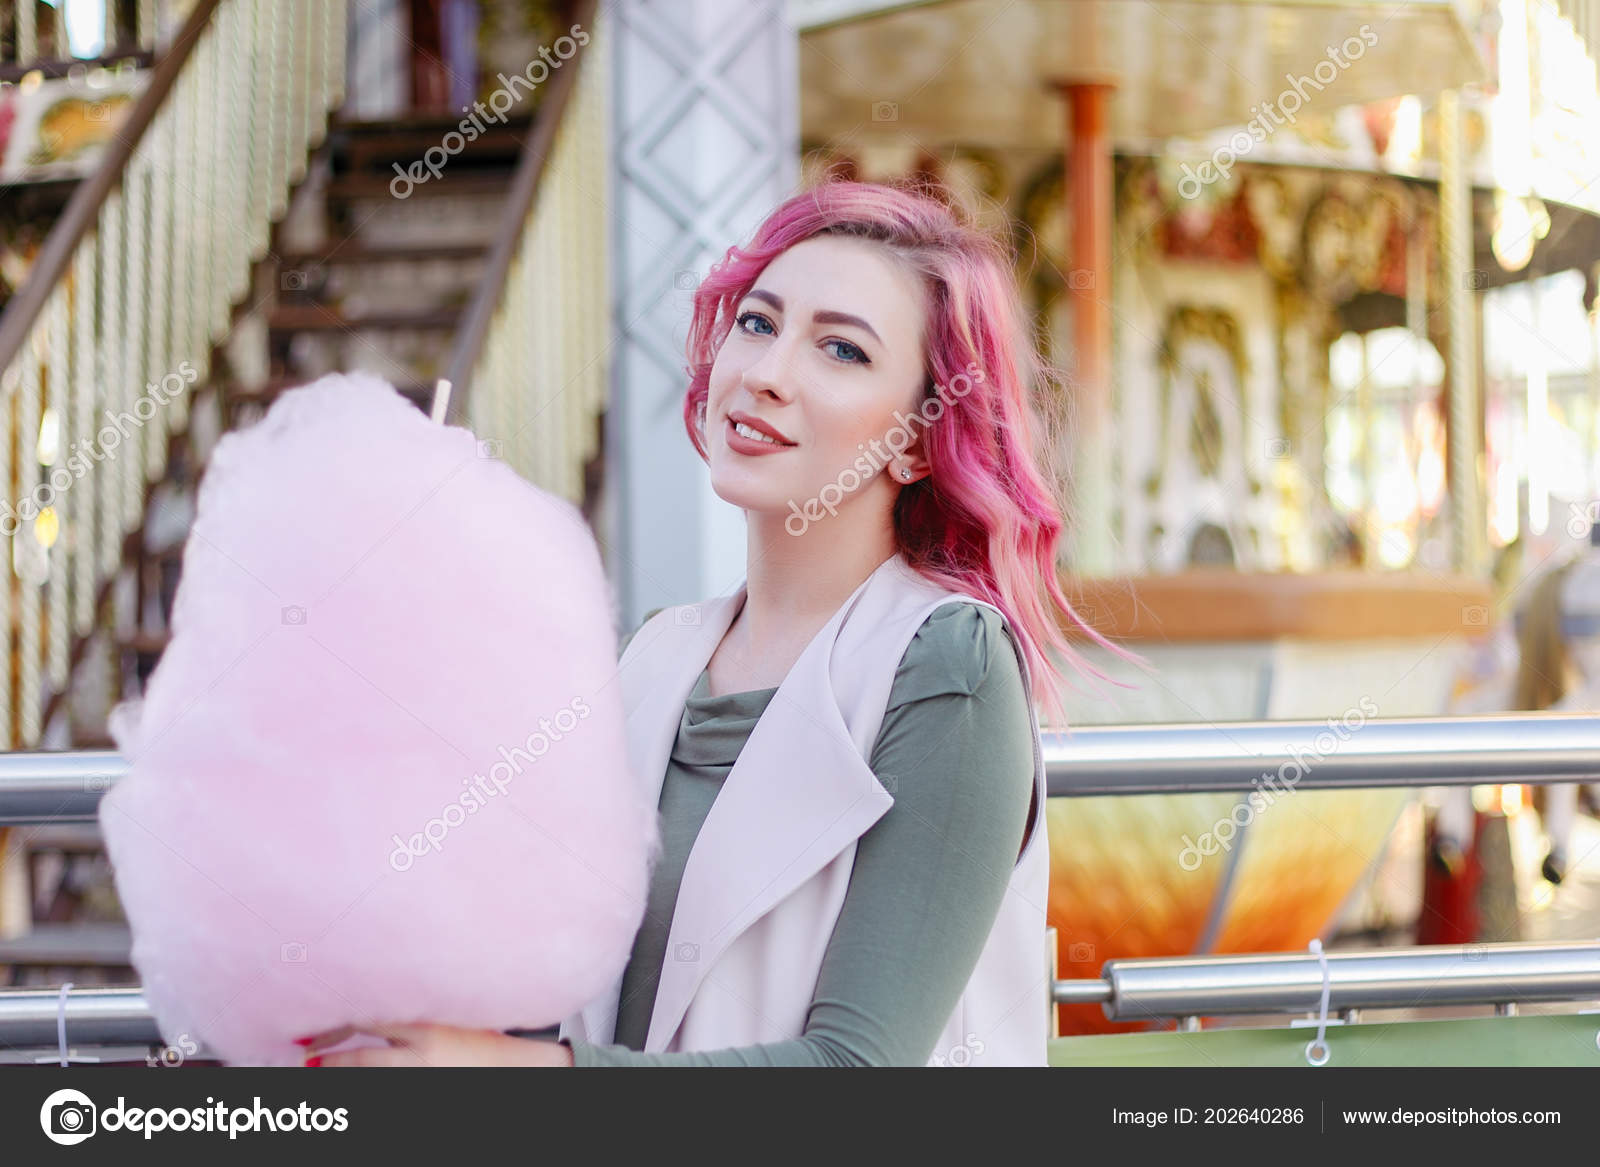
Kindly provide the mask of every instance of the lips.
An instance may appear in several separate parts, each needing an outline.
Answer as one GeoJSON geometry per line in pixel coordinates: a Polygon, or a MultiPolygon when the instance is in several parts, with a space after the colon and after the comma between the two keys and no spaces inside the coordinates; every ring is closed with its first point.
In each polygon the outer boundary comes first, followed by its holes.
{"type": "Polygon", "coordinates": [[[733,425],[742,424],[774,439],[785,446],[792,446],[796,444],[780,431],[769,424],[747,414],[736,411],[728,415],[729,422],[733,425]]]}

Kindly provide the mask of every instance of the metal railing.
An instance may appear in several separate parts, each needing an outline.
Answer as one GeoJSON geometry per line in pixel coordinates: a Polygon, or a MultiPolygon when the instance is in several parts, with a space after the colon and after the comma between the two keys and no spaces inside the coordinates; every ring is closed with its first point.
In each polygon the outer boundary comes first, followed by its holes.
{"type": "MultiPolygon", "coordinates": [[[[1262,776],[1292,765],[1302,772],[1279,781],[1298,790],[1479,785],[1497,783],[1547,784],[1600,777],[1600,717],[1578,714],[1544,714],[1371,720],[1332,751],[1313,758],[1319,734],[1329,733],[1327,722],[1289,721],[1091,727],[1042,735],[1050,797],[1077,797],[1250,792],[1259,788],[1262,776]]],[[[125,773],[126,763],[112,750],[0,753],[0,826],[94,820],[100,795],[125,773]]]]}
{"type": "Polygon", "coordinates": [[[433,400],[433,420],[467,424],[482,440],[498,443],[499,456],[532,483],[577,504],[584,498],[584,464],[595,454],[607,391],[608,292],[605,265],[594,260],[606,254],[606,178],[605,133],[606,53],[596,0],[582,0],[574,9],[576,23],[589,33],[589,44],[554,73],[521,155],[486,269],[463,318],[433,400]]]}
{"type": "MultiPolygon", "coordinates": [[[[1508,943],[1327,953],[1329,1012],[1348,1019],[1359,1009],[1412,1009],[1493,1004],[1501,1014],[1513,1013],[1517,1004],[1600,1000],[1600,942],[1561,944],[1508,943]]],[[[1110,961],[1099,979],[1055,980],[1052,997],[1056,1004],[1101,1004],[1108,1019],[1120,1022],[1211,1016],[1318,1013],[1324,980],[1319,959],[1306,953],[1257,955],[1110,961]]],[[[59,990],[0,990],[0,1043],[20,1050],[53,1048],[63,1027],[71,1046],[128,1044],[161,1045],[162,1037],[141,991],[136,989],[81,989],[61,994],[59,990]]]]}
{"type": "MultiPolygon", "coordinates": [[[[1600,942],[1556,944],[1528,943],[1480,944],[1326,953],[1330,1014],[1365,1008],[1416,1008],[1600,999],[1600,942]]],[[[1100,979],[1056,980],[1052,998],[1059,1004],[1101,1004],[1108,1020],[1137,1021],[1158,1018],[1317,1012],[1324,982],[1321,961],[1311,953],[1116,960],[1106,962],[1100,979]]]]}
{"type": "Polygon", "coordinates": [[[1268,721],[1212,724],[1161,724],[1093,727],[1043,735],[1051,796],[1247,793],[1259,788],[1266,777],[1297,790],[1472,785],[1509,782],[1537,784],[1591,779],[1600,774],[1600,716],[1540,713],[1462,717],[1370,719],[1351,729],[1335,721],[1268,721]]]}
{"type": "MultiPolygon", "coordinates": [[[[1373,720],[1307,767],[1305,754],[1329,728],[1325,721],[1095,727],[1044,735],[1049,792],[1056,797],[1252,791],[1264,772],[1298,761],[1304,770],[1297,788],[1355,788],[1561,782],[1600,773],[1600,717],[1543,713],[1530,715],[1373,720]]],[[[1492,1004],[1506,1011],[1523,1002],[1600,999],[1600,943],[1544,944],[1513,943],[1327,953],[1329,1011],[1492,1004]]],[[[1056,1004],[1101,1004],[1112,1021],[1211,1015],[1315,1012],[1321,999],[1322,963],[1309,953],[1109,961],[1098,979],[1053,981],[1051,996],[1056,1004]]],[[[0,825],[93,820],[99,797],[126,772],[126,763],[112,751],[0,754],[0,825]]],[[[76,1043],[160,1042],[139,990],[70,991],[62,1001],[56,991],[0,991],[0,1042],[19,1047],[54,1043],[58,1010],[76,1043]]]]}
{"type": "Polygon", "coordinates": [[[15,826],[96,821],[100,796],[127,771],[127,762],[113,750],[92,751],[23,751],[0,753],[0,826],[15,826]]]}
{"type": "Polygon", "coordinates": [[[0,321],[0,398],[8,398],[16,431],[0,440],[0,479],[16,583],[0,589],[0,659],[15,665],[0,668],[0,748],[33,746],[41,739],[47,695],[64,693],[74,658],[96,626],[127,537],[140,524],[147,483],[162,477],[170,436],[186,425],[190,393],[210,375],[212,348],[226,337],[233,306],[246,294],[253,263],[266,255],[271,224],[286,212],[290,189],[305,173],[308,151],[324,136],[328,111],[342,102],[346,0],[198,0],[92,175],[79,185],[0,321]]]}
{"type": "Polygon", "coordinates": [[[54,1047],[58,1044],[58,1018],[64,1021],[70,1045],[161,1044],[161,1036],[140,989],[80,989],[68,991],[64,1003],[59,989],[42,990],[16,990],[0,992],[0,1045],[24,1049],[54,1047]]]}

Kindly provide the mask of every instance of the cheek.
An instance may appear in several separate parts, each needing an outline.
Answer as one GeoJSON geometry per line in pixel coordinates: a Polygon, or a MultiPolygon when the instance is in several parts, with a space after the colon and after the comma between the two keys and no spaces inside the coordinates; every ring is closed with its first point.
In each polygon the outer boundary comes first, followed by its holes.
{"type": "Polygon", "coordinates": [[[827,404],[825,408],[826,441],[830,447],[853,455],[859,446],[869,446],[873,439],[883,440],[887,433],[896,423],[891,412],[876,404],[866,408],[858,401],[841,400],[827,404]]]}
{"type": "Polygon", "coordinates": [[[715,357],[709,374],[708,393],[710,400],[714,403],[724,396],[739,383],[742,367],[736,346],[726,342],[715,357]]]}

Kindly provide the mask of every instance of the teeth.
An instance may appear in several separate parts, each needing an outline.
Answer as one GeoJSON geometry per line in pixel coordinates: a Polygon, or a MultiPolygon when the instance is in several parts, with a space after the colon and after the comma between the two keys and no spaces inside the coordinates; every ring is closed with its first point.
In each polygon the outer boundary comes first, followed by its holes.
{"type": "Polygon", "coordinates": [[[735,422],[736,432],[747,438],[767,442],[773,444],[782,444],[772,437],[754,429],[746,424],[735,422]]]}

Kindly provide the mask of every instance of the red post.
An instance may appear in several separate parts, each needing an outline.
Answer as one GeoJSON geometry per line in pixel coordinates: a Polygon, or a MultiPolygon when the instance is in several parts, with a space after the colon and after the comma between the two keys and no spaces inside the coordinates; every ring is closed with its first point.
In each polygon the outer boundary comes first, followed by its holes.
{"type": "Polygon", "coordinates": [[[1067,214],[1072,236],[1072,267],[1067,276],[1073,302],[1076,360],[1080,385],[1097,407],[1105,405],[1111,361],[1111,324],[1110,303],[1113,172],[1107,113],[1111,86],[1103,83],[1069,83],[1060,87],[1067,100],[1070,138],[1068,150],[1067,214]]]}
{"type": "Polygon", "coordinates": [[[1068,142],[1065,191],[1067,219],[1071,230],[1071,267],[1066,276],[1073,309],[1076,424],[1071,458],[1078,508],[1073,556],[1075,569],[1088,575],[1107,574],[1112,570],[1113,545],[1110,517],[1114,505],[1110,456],[1112,433],[1110,382],[1112,363],[1111,284],[1112,280],[1113,156],[1107,116],[1112,86],[1104,80],[1057,83],[1067,104],[1068,142]]]}

